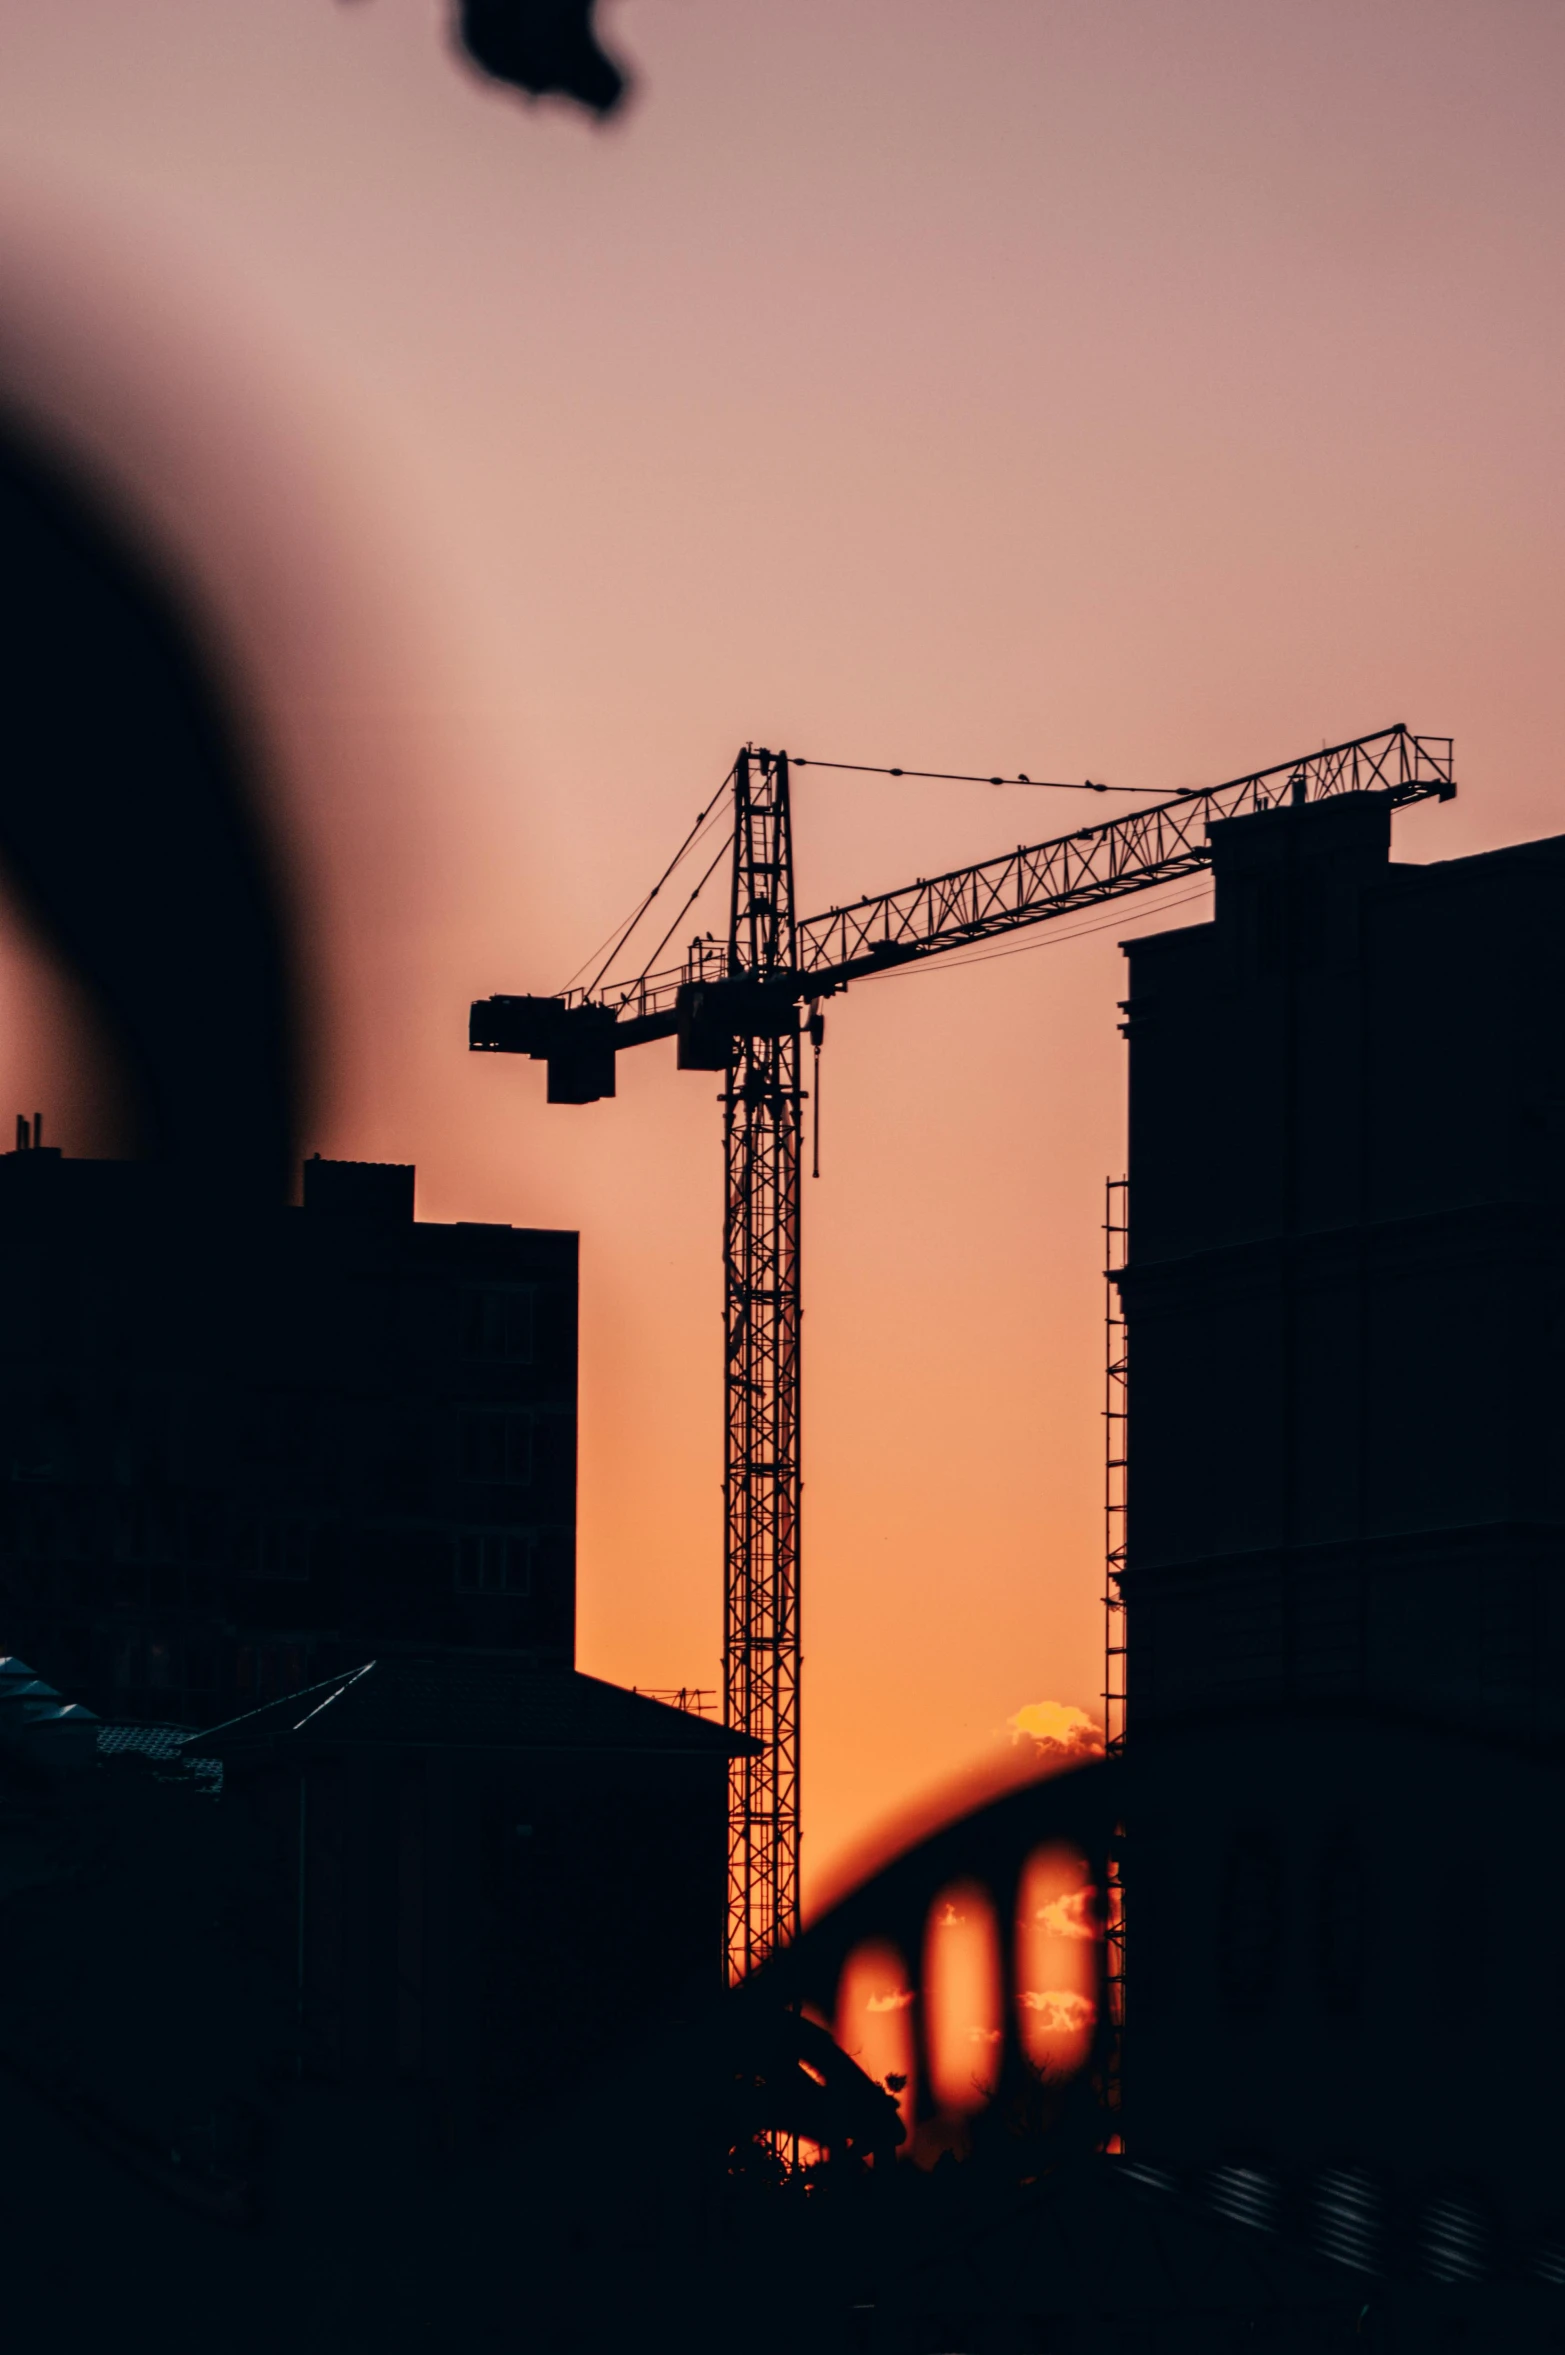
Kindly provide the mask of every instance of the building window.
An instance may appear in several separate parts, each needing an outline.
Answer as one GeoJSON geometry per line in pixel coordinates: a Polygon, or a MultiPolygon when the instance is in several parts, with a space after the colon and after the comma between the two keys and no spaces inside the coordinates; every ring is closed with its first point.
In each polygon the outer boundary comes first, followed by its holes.
{"type": "Polygon", "coordinates": [[[1341,1830],[1323,1854],[1320,1881],[1319,1970],[1322,1993],[1328,2009],[1341,2015],[1357,2009],[1366,1978],[1371,1897],[1369,1877],[1358,1842],[1350,1829],[1341,1830]]]}
{"type": "Polygon", "coordinates": [[[532,1421],[530,1416],[495,1412],[470,1412],[462,1418],[462,1467],[465,1477],[472,1480],[511,1485],[527,1484],[532,1479],[532,1421]]]}
{"type": "Polygon", "coordinates": [[[22,1511],[14,1520],[12,1538],[15,1551],[24,1558],[47,1561],[55,1551],[55,1525],[53,1516],[44,1509],[22,1511]]]}
{"type": "Polygon", "coordinates": [[[187,1504],[185,1518],[185,1550],[187,1561],[211,1565],[225,1557],[226,1529],[221,1509],[213,1503],[203,1500],[187,1504]]]}
{"type": "Polygon", "coordinates": [[[478,1359],[531,1364],[534,1352],[534,1294],[531,1287],[471,1287],[462,1294],[462,1335],[464,1355],[478,1359]]]}
{"type": "Polygon", "coordinates": [[[297,1689],[306,1681],[308,1659],[299,1645],[243,1645],[238,1650],[235,1663],[235,1692],[243,1701],[262,1702],[297,1689]]]}
{"type": "Polygon", "coordinates": [[[311,1393],[297,1390],[278,1390],[258,1392],[251,1403],[250,1417],[241,1435],[246,1453],[251,1461],[294,1469],[308,1468],[314,1462],[317,1402],[311,1393]]]}
{"type": "Polygon", "coordinates": [[[263,1525],[255,1534],[255,1574],[261,1579],[303,1581],[309,1578],[313,1534],[308,1523],[294,1521],[282,1521],[263,1525]]]}
{"type": "Polygon", "coordinates": [[[533,1539],[505,1532],[471,1531],[461,1533],[456,1542],[455,1582],[459,1591],[525,1595],[531,1592],[533,1539]]]}
{"type": "Polygon", "coordinates": [[[385,1509],[395,1513],[422,1513],[430,1509],[433,1462],[432,1435],[427,1425],[406,1418],[389,1425],[383,1436],[383,1449],[374,1472],[376,1490],[385,1509]]]}
{"type": "Polygon", "coordinates": [[[1218,1982],[1225,2009],[1234,2014],[1253,2015],[1265,2008],[1275,1992],[1282,1957],[1282,1862],[1273,1838],[1261,1828],[1240,1829],[1232,1838],[1225,1861],[1219,1899],[1218,1940],[1218,1982]]]}
{"type": "Polygon", "coordinates": [[[124,1501],[119,1510],[115,1535],[115,1550],[119,1559],[131,1562],[161,1562],[176,1559],[178,1552],[172,1511],[167,1506],[142,1499],[124,1501]]]}
{"type": "Polygon", "coordinates": [[[0,1441],[0,1459],[14,1480],[57,1480],[71,1476],[71,1450],[62,1410],[13,1409],[15,1419],[0,1441]]]}

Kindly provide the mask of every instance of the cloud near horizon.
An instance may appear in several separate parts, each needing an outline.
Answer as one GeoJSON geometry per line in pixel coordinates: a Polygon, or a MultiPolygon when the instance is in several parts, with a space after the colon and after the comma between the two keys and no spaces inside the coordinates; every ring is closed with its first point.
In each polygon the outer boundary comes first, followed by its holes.
{"type": "Polygon", "coordinates": [[[1022,1705],[1007,1721],[1013,1747],[1025,1740],[1031,1742],[1038,1762],[1057,1768],[1090,1761],[1104,1756],[1104,1736],[1102,1727],[1086,1710],[1056,1701],[1046,1700],[1022,1705]]]}
{"type": "Polygon", "coordinates": [[[1097,2004],[1089,1997],[1070,1989],[1022,1990],[1018,1999],[1023,2009],[1046,2015],[1040,2024],[1047,2030],[1060,2030],[1078,2033],[1096,2022],[1097,2004]]]}
{"type": "Polygon", "coordinates": [[[1101,1925],[1096,1908],[1097,1890],[1089,1884],[1079,1889],[1065,1892],[1037,1907],[1033,1919],[1057,1935],[1072,1939],[1097,1939],[1101,1934],[1101,1925]]]}

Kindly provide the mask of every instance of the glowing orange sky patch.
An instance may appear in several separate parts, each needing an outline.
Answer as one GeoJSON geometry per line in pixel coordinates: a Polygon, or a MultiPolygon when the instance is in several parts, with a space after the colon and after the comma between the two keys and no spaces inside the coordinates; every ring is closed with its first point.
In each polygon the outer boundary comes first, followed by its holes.
{"type": "Polygon", "coordinates": [[[1101,1726],[1086,1710],[1058,1701],[1046,1700],[1025,1704],[1007,1720],[1014,1742],[1030,1740],[1051,1764],[1082,1763],[1104,1755],[1104,1740],[1101,1726]]]}
{"type": "Polygon", "coordinates": [[[1101,1933],[1097,1896],[1084,1857],[1068,1843],[1054,1843],[1036,1850],[1029,1859],[1021,1880],[1016,1919],[1016,1975],[1019,2031],[1023,2048],[1034,2065],[1052,2075],[1071,2075],[1084,2064],[1097,2020],[1101,1933]]]}
{"type": "Polygon", "coordinates": [[[858,1946],[845,1963],[838,1985],[835,2033],[838,2044],[868,2075],[884,2086],[891,2077],[903,2082],[887,2087],[895,2096],[904,2126],[911,2131],[913,2117],[915,2056],[911,2008],[915,2001],[904,1959],[895,1947],[884,1941],[870,1941],[858,1946]]]}
{"type": "Polygon", "coordinates": [[[985,2107],[994,2090],[1003,2035],[999,1946],[994,1910],[986,1891],[973,1882],[953,1884],[932,1904],[925,1933],[923,1984],[927,2008],[926,2031],[932,2092],[941,2110],[966,2115],[985,2107]]]}

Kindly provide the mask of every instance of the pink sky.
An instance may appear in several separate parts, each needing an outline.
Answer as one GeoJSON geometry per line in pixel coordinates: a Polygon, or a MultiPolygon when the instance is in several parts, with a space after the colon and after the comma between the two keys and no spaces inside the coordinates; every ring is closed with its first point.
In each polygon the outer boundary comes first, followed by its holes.
{"type": "MultiPolygon", "coordinates": [[[[581,1663],[650,1685],[717,1682],[720,1634],[719,1123],[712,1080],[676,1073],[668,1046],[627,1059],[617,1104],[546,1111],[540,1070],[464,1054],[470,996],[557,986],[647,884],[746,736],[828,757],[1184,786],[1398,720],[1457,737],[1462,798],[1401,822],[1401,856],[1448,856],[1558,829],[1564,18],[1552,0],[771,0],[622,0],[606,27],[643,75],[638,103],[611,131],[481,89],[447,59],[425,0],[9,0],[0,20],[0,380],[99,455],[209,589],[264,711],[320,937],[331,1075],[309,1144],[419,1162],[421,1214],[579,1227],[584,1291],[581,1663]]],[[[1124,1153],[1117,938],[1167,917],[1151,902],[1082,937],[976,967],[878,981],[830,1009],[822,1177],[807,1209],[806,1842],[814,1867],[992,1744],[1026,1702],[1094,1703],[1100,1680],[1100,1181],[1124,1153]]],[[[805,901],[823,905],[1081,822],[1033,795],[808,776],[796,815],[805,901]]],[[[92,1134],[58,1073],[44,984],[15,940],[0,953],[0,1069],[70,1144],[92,1134]]]]}

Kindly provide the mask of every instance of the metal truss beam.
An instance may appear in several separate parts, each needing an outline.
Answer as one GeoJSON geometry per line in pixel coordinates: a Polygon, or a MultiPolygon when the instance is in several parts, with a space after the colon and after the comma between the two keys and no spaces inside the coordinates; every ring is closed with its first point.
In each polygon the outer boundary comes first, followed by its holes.
{"type": "MultiPolygon", "coordinates": [[[[803,1003],[900,964],[976,943],[1188,876],[1210,865],[1207,827],[1225,818],[1365,792],[1382,792],[1396,805],[1455,794],[1451,738],[1414,735],[1401,725],[1111,819],[991,860],[798,921],[792,970],[778,969],[777,984],[803,1003]]],[[[556,1003],[569,1013],[608,1010],[616,1017],[615,1042],[626,1046],[673,1034],[680,989],[721,977],[723,951],[698,942],[684,964],[599,991],[590,1002],[582,991],[567,991],[556,1003]]]]}
{"type": "Polygon", "coordinates": [[[1401,726],[1208,789],[1195,789],[1170,800],[1011,854],[803,920],[797,930],[800,978],[819,976],[836,985],[921,956],[939,953],[1170,881],[1210,865],[1207,828],[1221,819],[1364,792],[1383,792],[1396,803],[1453,795],[1451,740],[1412,736],[1401,726]]]}

